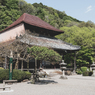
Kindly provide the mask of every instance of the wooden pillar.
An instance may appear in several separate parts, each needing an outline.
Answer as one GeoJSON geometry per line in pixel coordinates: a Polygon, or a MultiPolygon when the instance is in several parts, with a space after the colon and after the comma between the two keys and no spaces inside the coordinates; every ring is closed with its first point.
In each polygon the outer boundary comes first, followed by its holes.
{"type": "Polygon", "coordinates": [[[76,50],[74,53],[74,71],[72,72],[76,73],[76,50]]]}
{"type": "Polygon", "coordinates": [[[21,71],[23,71],[23,61],[22,59],[21,67],[21,71]]]}
{"type": "Polygon", "coordinates": [[[64,54],[59,54],[62,56],[62,60],[64,60],[64,54]]]}
{"type": "Polygon", "coordinates": [[[37,60],[35,58],[35,74],[37,71],[37,60]]]}
{"type": "Polygon", "coordinates": [[[62,56],[62,60],[64,60],[64,53],[62,56]]]}
{"type": "Polygon", "coordinates": [[[42,66],[42,61],[40,61],[40,69],[42,66]]]}

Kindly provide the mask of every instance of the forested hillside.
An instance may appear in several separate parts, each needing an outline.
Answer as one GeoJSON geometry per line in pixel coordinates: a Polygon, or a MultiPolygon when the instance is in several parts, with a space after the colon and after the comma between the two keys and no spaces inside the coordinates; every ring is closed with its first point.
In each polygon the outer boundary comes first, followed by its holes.
{"type": "MultiPolygon", "coordinates": [[[[58,28],[64,31],[64,33],[60,35],[55,36],[60,39],[69,43],[71,43],[75,45],[79,45],[81,46],[81,50],[76,53],[77,55],[77,66],[81,67],[82,66],[90,66],[90,63],[91,65],[93,61],[95,61],[94,55],[95,45],[95,25],[94,23],[90,21],[86,22],[80,21],[70,16],[69,16],[64,12],[59,11],[47,6],[42,4],[43,3],[37,4],[38,3],[30,4],[28,3],[23,0],[0,0],[0,31],[2,30],[11,24],[16,20],[24,13],[26,13],[40,17],[41,19],[57,28],[58,28]]],[[[74,55],[70,53],[69,55],[68,52],[66,56],[65,54],[65,62],[70,63],[69,66],[72,62],[73,63],[74,58],[73,57],[74,55]]]]}
{"type": "Polygon", "coordinates": [[[64,12],[59,11],[47,6],[43,5],[42,3],[38,4],[37,3],[31,4],[28,3],[23,0],[0,0],[0,31],[7,27],[8,26],[21,16],[23,13],[26,13],[40,17],[41,19],[57,28],[59,28],[63,26],[66,19],[67,20],[76,22],[80,22],[80,21],[70,16],[66,15],[66,13],[64,12]]]}

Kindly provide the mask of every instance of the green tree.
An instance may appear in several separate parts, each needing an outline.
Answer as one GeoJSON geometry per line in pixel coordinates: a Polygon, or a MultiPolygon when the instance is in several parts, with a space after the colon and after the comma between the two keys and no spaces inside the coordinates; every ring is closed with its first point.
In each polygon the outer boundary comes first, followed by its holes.
{"type": "Polygon", "coordinates": [[[1,0],[0,3],[0,32],[2,30],[11,24],[20,17],[21,14],[20,13],[18,5],[18,0],[1,0]]]}
{"type": "MultiPolygon", "coordinates": [[[[95,48],[95,29],[90,27],[80,27],[82,28],[75,26],[71,26],[73,27],[65,27],[59,28],[64,31],[66,31],[64,33],[56,36],[58,38],[66,42],[71,43],[74,45],[78,45],[81,46],[81,50],[79,51],[77,51],[77,62],[76,60],[77,66],[82,66],[87,65],[88,67],[91,63],[92,65],[93,60],[95,60],[94,54],[95,56],[94,52],[95,48]]],[[[70,63],[70,62],[71,61],[67,62],[70,63]]]]}
{"type": "Polygon", "coordinates": [[[36,14],[36,9],[33,5],[29,3],[29,4],[23,0],[19,0],[19,1],[18,5],[20,10],[22,14],[25,13],[31,14],[34,15],[36,14]]]}
{"type": "MultiPolygon", "coordinates": [[[[58,53],[51,49],[49,49],[46,47],[32,46],[34,47],[28,48],[28,53],[29,53],[31,57],[35,59],[35,73],[37,73],[37,60],[41,60],[50,61],[54,63],[58,63],[57,62],[62,60],[62,58],[58,53]]],[[[34,82],[37,78],[38,77],[34,78],[36,77],[33,77],[34,82]]]]}
{"type": "Polygon", "coordinates": [[[37,60],[43,60],[47,61],[56,62],[54,63],[61,61],[62,59],[62,58],[58,53],[51,49],[49,49],[46,47],[32,46],[34,47],[28,48],[28,52],[30,53],[31,57],[35,58],[37,60]]]}

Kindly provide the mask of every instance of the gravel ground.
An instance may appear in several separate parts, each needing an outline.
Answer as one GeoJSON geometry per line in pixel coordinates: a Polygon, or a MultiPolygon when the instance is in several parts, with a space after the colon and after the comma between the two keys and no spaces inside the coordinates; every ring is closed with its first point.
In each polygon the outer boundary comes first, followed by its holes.
{"type": "MultiPolygon", "coordinates": [[[[42,78],[40,79],[41,81],[40,83],[32,84],[27,84],[27,82],[24,82],[11,85],[11,88],[15,91],[11,92],[5,92],[1,93],[0,91],[0,95],[95,95],[95,77],[84,77],[80,75],[78,75],[66,76],[69,78],[64,80],[63,79],[59,79],[60,77],[60,75],[55,75],[57,76],[54,76],[50,78],[44,78],[46,79],[42,78]]],[[[0,86],[2,85],[1,83],[0,86]]]]}

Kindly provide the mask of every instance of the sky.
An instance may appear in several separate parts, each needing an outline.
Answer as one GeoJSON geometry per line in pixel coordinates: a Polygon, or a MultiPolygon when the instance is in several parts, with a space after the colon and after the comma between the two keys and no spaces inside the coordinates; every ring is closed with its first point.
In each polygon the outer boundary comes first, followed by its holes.
{"type": "Polygon", "coordinates": [[[28,3],[32,3],[30,4],[36,3],[40,3],[40,2],[44,5],[48,5],[46,6],[51,7],[60,11],[65,11],[66,14],[75,18],[81,21],[86,21],[84,22],[91,21],[95,23],[95,0],[24,0],[28,3]]]}

